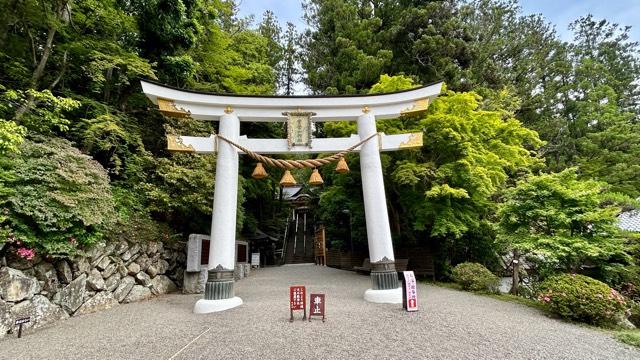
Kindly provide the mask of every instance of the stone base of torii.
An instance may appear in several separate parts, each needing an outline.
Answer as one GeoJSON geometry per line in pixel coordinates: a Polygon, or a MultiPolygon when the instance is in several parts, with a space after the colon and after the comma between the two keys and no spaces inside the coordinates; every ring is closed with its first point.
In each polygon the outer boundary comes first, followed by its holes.
{"type": "MultiPolygon", "coordinates": [[[[337,152],[344,150],[344,144],[352,145],[364,139],[371,138],[359,146],[360,160],[368,245],[371,262],[371,287],[364,292],[364,300],[377,303],[402,303],[402,293],[395,266],[395,260],[388,216],[380,155],[380,151],[389,151],[422,146],[422,133],[372,136],[376,133],[376,119],[393,118],[426,110],[428,103],[440,93],[441,83],[401,92],[369,96],[325,97],[261,97],[203,94],[175,89],[147,81],[142,81],[143,90],[152,101],[157,104],[163,113],[173,116],[189,116],[195,119],[210,120],[220,120],[219,135],[232,142],[239,143],[257,153],[288,153],[337,152]],[[290,146],[283,152],[283,139],[248,139],[239,135],[241,118],[253,121],[283,121],[282,111],[294,108],[302,108],[315,114],[314,121],[357,120],[358,135],[351,138],[325,139],[313,139],[305,146],[290,146]]],[[[214,200],[213,205],[208,277],[204,297],[195,304],[194,313],[207,313],[226,310],[241,305],[243,301],[235,295],[233,273],[235,258],[235,248],[239,151],[228,141],[217,141],[214,135],[208,138],[188,137],[169,137],[169,150],[203,153],[217,153],[214,200]]]]}

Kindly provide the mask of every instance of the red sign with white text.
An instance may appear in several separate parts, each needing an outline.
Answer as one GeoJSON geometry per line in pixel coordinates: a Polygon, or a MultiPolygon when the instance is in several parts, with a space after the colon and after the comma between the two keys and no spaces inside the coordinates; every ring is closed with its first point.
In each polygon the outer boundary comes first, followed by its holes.
{"type": "Polygon", "coordinates": [[[417,302],[417,288],[416,279],[413,271],[403,271],[404,278],[404,282],[403,286],[404,294],[403,298],[404,302],[403,307],[408,311],[418,311],[417,302]]]}
{"type": "Polygon", "coordinates": [[[306,292],[304,286],[290,286],[290,310],[305,310],[305,306],[306,292]]]}
{"type": "Polygon", "coordinates": [[[310,302],[309,321],[311,321],[311,316],[322,316],[323,323],[325,320],[325,294],[310,294],[310,302]]]}

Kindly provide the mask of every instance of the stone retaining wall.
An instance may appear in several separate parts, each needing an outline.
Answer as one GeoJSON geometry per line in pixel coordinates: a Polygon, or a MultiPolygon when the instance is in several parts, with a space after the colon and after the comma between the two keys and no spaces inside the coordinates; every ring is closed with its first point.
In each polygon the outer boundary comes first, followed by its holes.
{"type": "Polygon", "coordinates": [[[0,258],[0,339],[13,330],[15,318],[30,316],[32,320],[22,328],[38,328],[62,319],[106,309],[120,304],[143,300],[157,295],[175,291],[182,286],[186,257],[185,243],[179,243],[168,245],[160,242],[136,243],[121,241],[122,242],[96,246],[87,252],[86,256],[79,256],[69,259],[43,259],[38,256],[29,261],[21,258],[9,249],[4,257],[0,258]]]}

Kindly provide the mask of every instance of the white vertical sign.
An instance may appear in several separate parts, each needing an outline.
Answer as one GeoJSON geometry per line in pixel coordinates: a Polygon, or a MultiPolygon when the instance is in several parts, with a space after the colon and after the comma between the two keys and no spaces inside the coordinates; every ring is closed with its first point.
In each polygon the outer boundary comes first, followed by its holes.
{"type": "Polygon", "coordinates": [[[418,311],[417,302],[417,288],[416,279],[413,271],[403,271],[405,281],[405,285],[404,290],[405,291],[404,298],[405,302],[403,307],[408,311],[418,311]]]}
{"type": "Polygon", "coordinates": [[[254,267],[259,267],[260,265],[260,253],[252,253],[251,256],[251,266],[254,267]]]}

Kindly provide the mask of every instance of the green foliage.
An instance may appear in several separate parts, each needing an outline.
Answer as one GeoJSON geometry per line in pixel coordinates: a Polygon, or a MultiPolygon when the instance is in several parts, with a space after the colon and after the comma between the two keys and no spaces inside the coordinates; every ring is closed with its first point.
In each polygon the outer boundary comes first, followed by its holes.
{"type": "MultiPolygon", "coordinates": [[[[630,307],[628,312],[629,316],[628,315],[628,320],[637,327],[639,327],[640,325],[640,302],[636,301],[630,301],[629,303],[630,307]]],[[[638,345],[640,346],[640,342],[638,345]]]]}
{"type": "MultiPolygon", "coordinates": [[[[331,241],[330,247],[345,250],[351,250],[350,239],[356,249],[366,249],[367,238],[366,237],[366,226],[362,193],[355,191],[354,187],[344,187],[344,182],[349,180],[337,178],[333,181],[337,184],[329,187],[328,187],[320,194],[319,205],[319,216],[325,226],[327,239],[331,241]]],[[[328,177],[323,175],[325,179],[328,177]]]]}
{"type": "Polygon", "coordinates": [[[117,215],[115,224],[106,235],[111,239],[121,239],[140,242],[157,241],[168,241],[173,231],[169,225],[165,223],[160,223],[154,220],[146,204],[147,202],[142,192],[113,185],[112,190],[116,213],[117,215]]]}
{"type": "MultiPolygon", "coordinates": [[[[394,242],[399,246],[406,244],[431,245],[434,251],[442,254],[441,273],[447,273],[448,262],[479,261],[493,265],[496,261],[491,222],[494,194],[504,188],[510,180],[542,165],[533,151],[542,144],[535,132],[525,128],[514,118],[509,110],[501,107],[501,102],[495,101],[491,110],[482,109],[484,99],[473,93],[459,93],[448,91],[433,102],[425,115],[378,121],[378,129],[387,133],[402,133],[421,130],[424,134],[424,146],[418,150],[381,155],[394,242]]],[[[352,173],[345,177],[323,174],[327,186],[320,199],[320,214],[327,225],[328,235],[345,238],[339,224],[333,232],[329,227],[340,223],[340,211],[347,208],[353,215],[353,230],[360,236],[365,235],[364,220],[357,215],[362,208],[361,192],[357,164],[352,161],[358,156],[351,156],[349,160],[352,173]]],[[[382,75],[374,88],[380,91],[397,91],[415,86],[409,77],[391,77],[382,75]]],[[[346,136],[357,132],[352,122],[331,122],[323,125],[326,136],[346,136]]]]}
{"type": "Polygon", "coordinates": [[[628,331],[621,331],[619,332],[615,335],[618,340],[624,343],[635,346],[640,348],[640,330],[630,330],[628,331]]]}
{"type": "Polygon", "coordinates": [[[29,103],[34,103],[38,105],[25,115],[14,121],[14,124],[19,125],[31,131],[45,134],[57,131],[65,131],[69,129],[69,124],[72,122],[67,118],[67,114],[80,106],[79,102],[70,98],[54,96],[49,90],[39,91],[29,89],[25,91],[9,89],[0,94],[0,113],[7,118],[13,118],[29,103]]]}
{"type": "Polygon", "coordinates": [[[628,257],[624,251],[623,240],[615,219],[621,207],[603,201],[606,184],[592,180],[579,180],[575,170],[569,169],[559,173],[533,176],[518,182],[516,187],[506,190],[504,194],[504,201],[499,207],[498,215],[500,219],[498,239],[511,248],[526,254],[536,254],[545,262],[570,270],[576,270],[588,261],[599,263],[609,260],[628,262],[628,257]]]}
{"type": "Polygon", "coordinates": [[[8,121],[0,118],[0,154],[4,154],[18,151],[19,147],[22,143],[26,134],[26,128],[22,126],[18,125],[13,121],[8,121]]]}
{"type": "MultiPolygon", "coordinates": [[[[345,1],[339,0],[306,1],[303,5],[305,12],[305,19],[311,28],[304,33],[305,43],[305,56],[301,65],[307,74],[305,81],[313,91],[321,92],[333,87],[340,92],[354,93],[362,89],[367,89],[376,82],[393,57],[392,51],[384,48],[377,33],[383,21],[377,16],[375,8],[371,8],[354,0],[345,1]]],[[[386,6],[381,3],[375,6],[386,6]]]]}
{"type": "MultiPolygon", "coordinates": [[[[585,272],[585,274],[604,282],[621,293],[627,299],[640,302],[640,266],[636,265],[633,265],[614,263],[605,264],[593,271],[585,272]]],[[[627,244],[626,248],[627,252],[630,248],[627,244]]],[[[633,260],[635,264],[638,260],[633,260]]]]}
{"type": "Polygon", "coordinates": [[[417,163],[407,178],[409,166],[401,162],[391,175],[398,186],[413,182],[415,190],[402,196],[402,203],[415,215],[414,228],[418,230],[428,230],[432,236],[460,236],[479,227],[484,220],[490,205],[490,197],[505,185],[510,176],[524,173],[541,164],[531,151],[541,145],[536,133],[525,128],[514,118],[503,119],[502,111],[487,111],[479,108],[481,99],[477,94],[448,92],[432,104],[425,118],[418,122],[426,140],[419,157],[413,159],[417,163]]]}
{"type": "Polygon", "coordinates": [[[498,291],[499,279],[485,267],[481,264],[477,263],[462,263],[454,266],[452,273],[452,279],[457,283],[461,285],[464,290],[473,291],[484,291],[496,293],[498,291]]]}
{"type": "Polygon", "coordinates": [[[142,171],[141,163],[150,160],[138,131],[132,126],[127,124],[128,118],[112,114],[103,114],[91,119],[81,119],[72,130],[82,150],[91,155],[105,167],[113,178],[123,178],[135,176],[137,172],[142,171]]]}
{"type": "Polygon", "coordinates": [[[402,75],[396,76],[390,76],[386,74],[382,74],[380,77],[378,82],[372,86],[369,92],[370,94],[381,93],[386,93],[393,92],[410,89],[416,86],[413,79],[402,75]]]}
{"type": "Polygon", "coordinates": [[[2,194],[2,202],[9,212],[1,225],[10,227],[15,239],[32,247],[50,254],[69,254],[74,252],[76,245],[86,246],[98,241],[104,232],[112,224],[114,217],[113,203],[108,178],[104,169],[65,140],[53,138],[36,138],[32,140],[26,140],[22,145],[19,154],[15,154],[10,157],[12,177],[5,183],[13,190],[8,194],[2,194]]]}
{"type": "Polygon", "coordinates": [[[614,325],[624,315],[627,305],[623,297],[616,291],[600,281],[582,275],[568,274],[563,274],[548,278],[541,285],[538,299],[543,303],[548,310],[565,318],[596,325],[614,325]]]}
{"type": "Polygon", "coordinates": [[[157,160],[157,167],[155,171],[153,181],[141,185],[141,190],[145,191],[146,195],[149,200],[149,210],[154,213],[160,214],[168,220],[173,220],[177,217],[185,221],[199,215],[210,214],[211,210],[215,177],[215,157],[184,154],[176,154],[169,158],[162,158],[157,160]]]}
{"type": "MultiPolygon", "coordinates": [[[[90,0],[40,2],[34,1],[14,2],[0,1],[0,5],[13,9],[0,16],[0,137],[1,156],[0,194],[3,198],[0,209],[9,208],[9,215],[2,215],[1,238],[15,230],[15,223],[26,224],[20,231],[42,244],[40,251],[59,253],[72,251],[54,239],[74,238],[80,244],[87,244],[102,236],[160,240],[175,233],[209,232],[216,157],[204,156],[171,155],[166,152],[165,131],[205,137],[216,131],[212,123],[169,119],[150,109],[152,105],[140,90],[138,78],[150,78],[174,85],[224,92],[249,93],[273,93],[276,87],[276,78],[269,59],[272,54],[267,38],[249,27],[249,22],[234,17],[234,2],[165,0],[144,1],[90,0]],[[15,191],[25,180],[16,175],[15,162],[20,160],[20,166],[40,166],[39,160],[10,154],[17,150],[24,137],[33,137],[37,132],[51,138],[38,140],[38,144],[67,139],[106,168],[113,183],[103,190],[116,194],[116,225],[112,230],[81,217],[85,210],[78,207],[78,223],[87,223],[85,237],[78,236],[79,226],[67,224],[62,211],[59,219],[50,214],[46,231],[38,228],[28,216],[18,217],[6,201],[15,191]]],[[[238,224],[242,226],[245,210],[239,207],[238,224]]],[[[266,125],[268,137],[278,129],[266,125]]],[[[240,205],[244,201],[242,188],[239,193],[240,205]]],[[[105,202],[112,197],[104,195],[105,202]]]]}
{"type": "Polygon", "coordinates": [[[357,1],[307,0],[304,7],[309,29],[304,35],[303,67],[308,75],[305,81],[312,91],[330,94],[364,92],[383,74],[400,75],[425,83],[444,80],[453,91],[463,92],[472,90],[483,97],[481,108],[487,110],[504,112],[504,116],[517,119],[529,128],[538,132],[545,143],[540,153],[554,172],[578,165],[580,176],[608,182],[613,189],[634,197],[640,196],[640,166],[638,117],[640,106],[640,46],[630,38],[630,28],[594,18],[590,15],[576,19],[568,29],[575,34],[572,42],[563,42],[551,23],[539,15],[524,15],[517,0],[497,1],[485,0],[463,1],[392,2],[361,3],[357,1]],[[389,51],[391,58],[383,56],[389,51]]]}

